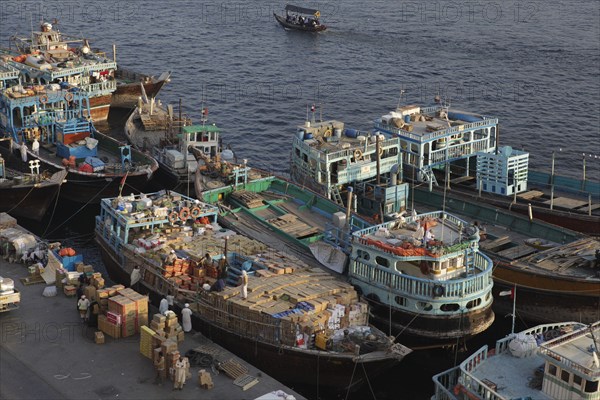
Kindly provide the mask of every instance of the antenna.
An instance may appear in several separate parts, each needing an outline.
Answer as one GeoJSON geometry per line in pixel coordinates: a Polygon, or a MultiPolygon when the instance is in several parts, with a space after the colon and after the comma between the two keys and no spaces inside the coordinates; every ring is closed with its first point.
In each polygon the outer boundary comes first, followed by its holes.
{"type": "Polygon", "coordinates": [[[401,88],[400,93],[397,105],[397,109],[400,108],[400,103],[401,105],[402,98],[404,95],[406,90],[402,89],[401,88]]]}
{"type": "Polygon", "coordinates": [[[320,116],[320,122],[323,122],[322,111],[322,103],[319,104],[320,116]]]}

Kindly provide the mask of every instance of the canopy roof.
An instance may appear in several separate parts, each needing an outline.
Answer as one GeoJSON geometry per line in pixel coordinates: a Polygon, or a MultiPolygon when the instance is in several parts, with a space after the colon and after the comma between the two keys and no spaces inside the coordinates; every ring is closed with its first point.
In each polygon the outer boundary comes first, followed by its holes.
{"type": "Polygon", "coordinates": [[[297,12],[297,13],[313,15],[318,13],[320,14],[318,10],[314,9],[305,8],[292,5],[286,5],[286,11],[297,12]]]}

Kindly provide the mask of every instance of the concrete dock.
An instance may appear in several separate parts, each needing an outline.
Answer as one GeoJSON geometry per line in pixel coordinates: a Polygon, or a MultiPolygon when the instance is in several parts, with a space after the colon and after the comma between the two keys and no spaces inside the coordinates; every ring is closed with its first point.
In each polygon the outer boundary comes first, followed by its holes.
{"type": "MultiPolygon", "coordinates": [[[[76,299],[66,297],[60,289],[55,297],[41,296],[46,284],[23,285],[18,279],[28,275],[28,269],[20,264],[10,264],[0,258],[0,276],[11,278],[15,281],[15,286],[21,293],[20,309],[0,314],[0,398],[7,399],[204,399],[226,400],[232,399],[255,399],[269,393],[281,391],[269,398],[286,400],[286,394],[300,400],[302,396],[197,333],[192,332],[185,335],[185,341],[179,344],[179,350],[183,355],[187,350],[202,346],[209,349],[219,361],[233,360],[249,369],[248,375],[258,378],[258,383],[244,391],[222,372],[217,375],[208,368],[215,387],[209,390],[201,388],[197,382],[198,367],[191,367],[191,376],[182,391],[174,391],[172,382],[167,379],[163,385],[156,385],[154,381],[155,373],[152,361],[140,353],[140,335],[126,338],[113,339],[105,334],[105,344],[95,344],[94,337],[95,329],[83,325],[76,308],[76,299]]],[[[151,307],[150,317],[156,310],[151,307]]]]}

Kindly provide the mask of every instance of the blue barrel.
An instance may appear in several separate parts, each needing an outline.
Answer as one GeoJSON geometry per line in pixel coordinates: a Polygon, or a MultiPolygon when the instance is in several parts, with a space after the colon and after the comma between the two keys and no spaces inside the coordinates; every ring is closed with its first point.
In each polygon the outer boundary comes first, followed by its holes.
{"type": "Polygon", "coordinates": [[[304,138],[305,132],[303,130],[299,129],[297,132],[297,138],[300,140],[304,140],[304,138]]]}
{"type": "Polygon", "coordinates": [[[358,131],[355,129],[347,128],[345,129],[344,130],[344,135],[347,137],[352,138],[356,138],[358,135],[358,131]]]}
{"type": "Polygon", "coordinates": [[[461,120],[467,122],[475,122],[479,121],[483,119],[482,117],[470,115],[454,112],[448,112],[448,118],[452,120],[461,120]]]}
{"type": "Polygon", "coordinates": [[[404,122],[406,123],[410,123],[411,121],[410,115],[405,115],[404,118],[404,122]]]}
{"type": "Polygon", "coordinates": [[[313,137],[312,133],[307,132],[307,133],[304,134],[304,140],[308,140],[313,138],[313,137]]]}

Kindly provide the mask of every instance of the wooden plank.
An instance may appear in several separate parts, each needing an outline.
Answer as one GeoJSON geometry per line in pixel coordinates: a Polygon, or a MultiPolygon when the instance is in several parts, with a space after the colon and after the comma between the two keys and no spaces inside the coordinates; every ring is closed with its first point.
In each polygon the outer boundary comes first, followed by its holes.
{"type": "MultiPolygon", "coordinates": [[[[555,197],[553,201],[553,205],[555,206],[572,209],[584,206],[588,204],[588,202],[586,201],[571,198],[563,197],[555,197]]],[[[547,204],[550,204],[552,200],[548,200],[543,203],[547,204]]]]}
{"type": "Polygon", "coordinates": [[[539,197],[544,195],[544,193],[540,191],[536,190],[533,190],[518,194],[517,195],[517,196],[523,199],[528,200],[539,197]]]}
{"type": "Polygon", "coordinates": [[[245,391],[257,384],[259,381],[257,378],[246,374],[235,379],[233,383],[237,386],[238,386],[244,391],[245,391]]]}
{"type": "Polygon", "coordinates": [[[509,258],[514,259],[520,258],[536,252],[536,248],[523,244],[518,246],[507,249],[497,252],[498,255],[509,258]]]}
{"type": "Polygon", "coordinates": [[[497,247],[499,247],[506,244],[511,242],[511,240],[509,236],[503,236],[491,241],[488,241],[480,242],[480,247],[484,250],[492,250],[497,247]]]}

